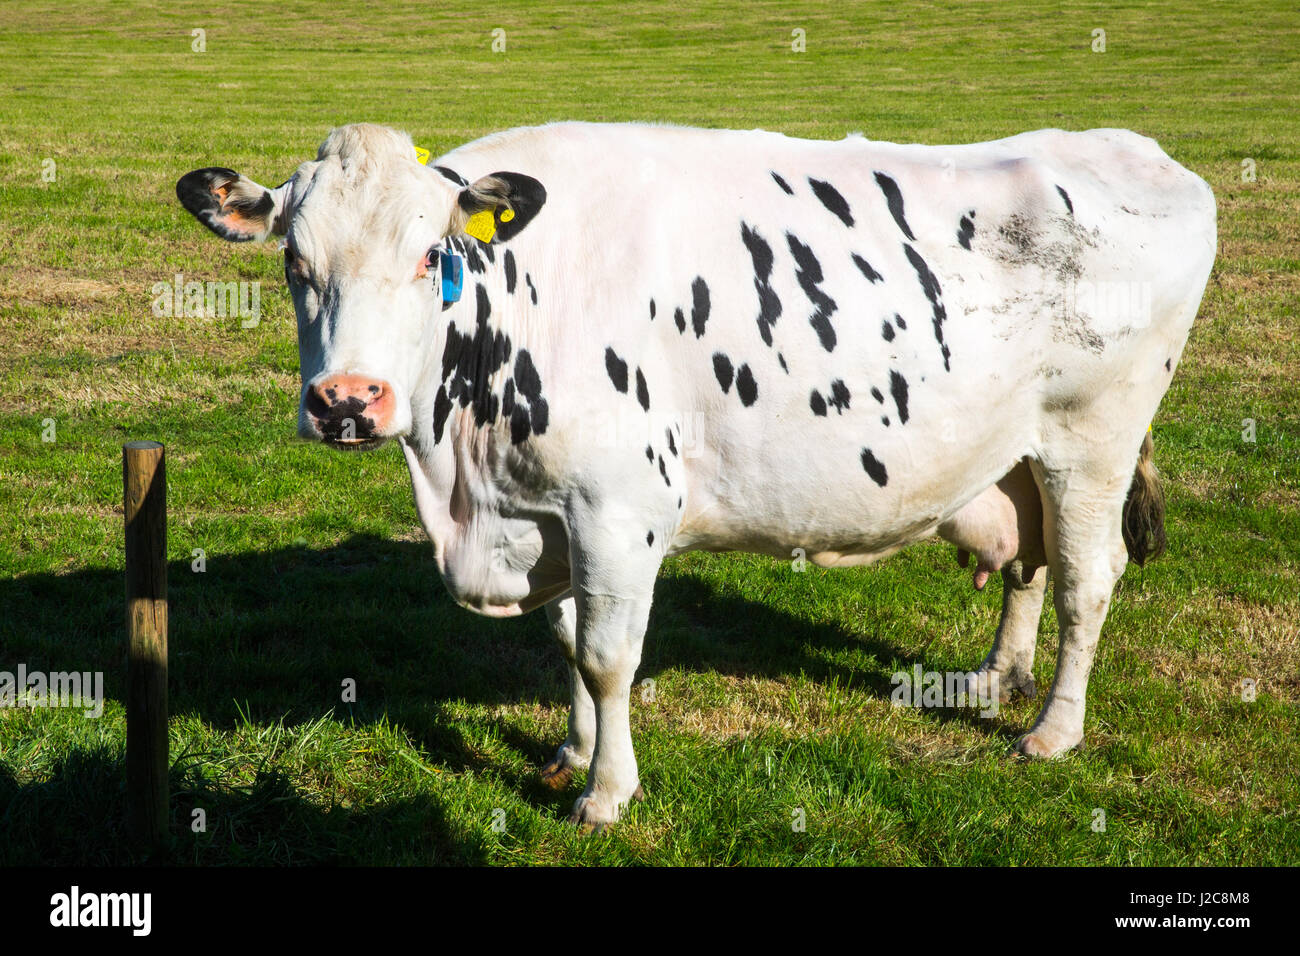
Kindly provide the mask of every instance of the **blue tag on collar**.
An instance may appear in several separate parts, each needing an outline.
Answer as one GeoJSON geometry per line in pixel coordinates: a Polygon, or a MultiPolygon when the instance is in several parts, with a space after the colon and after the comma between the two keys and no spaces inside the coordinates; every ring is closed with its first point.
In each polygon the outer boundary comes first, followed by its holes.
{"type": "Polygon", "coordinates": [[[459,300],[462,294],[463,280],[462,260],[460,256],[444,251],[440,251],[440,270],[443,305],[445,308],[459,300]]]}

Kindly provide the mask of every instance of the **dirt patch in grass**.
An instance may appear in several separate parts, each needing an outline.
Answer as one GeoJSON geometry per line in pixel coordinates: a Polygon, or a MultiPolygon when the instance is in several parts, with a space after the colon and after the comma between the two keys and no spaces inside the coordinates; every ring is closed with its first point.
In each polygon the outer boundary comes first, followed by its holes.
{"type": "MultiPolygon", "coordinates": [[[[643,701],[634,692],[633,709],[634,719],[663,725],[673,732],[694,734],[716,744],[757,736],[769,730],[794,737],[853,733],[865,724],[886,724],[898,713],[888,700],[863,691],[849,691],[782,679],[716,675],[725,686],[721,696],[713,689],[696,694],[689,688],[658,687],[655,701],[643,701]]],[[[925,736],[934,732],[956,746],[970,746],[969,727],[937,725],[922,732],[925,736]]],[[[915,738],[917,728],[907,728],[907,736],[915,738]]]]}
{"type": "Polygon", "coordinates": [[[246,393],[264,394],[276,388],[285,395],[297,396],[299,389],[299,375],[265,369],[255,376],[246,374],[222,375],[194,372],[174,381],[139,381],[96,370],[82,370],[56,377],[42,378],[26,383],[21,393],[0,394],[0,412],[31,413],[36,409],[45,414],[88,411],[104,404],[128,405],[137,411],[142,407],[186,403],[195,411],[205,411],[241,403],[246,393]]]}
{"type": "Polygon", "coordinates": [[[82,275],[41,268],[23,269],[0,277],[0,307],[40,305],[63,306],[102,301],[128,294],[129,290],[125,285],[86,277],[82,275]]]}
{"type": "Polygon", "coordinates": [[[1199,631],[1223,635],[1219,639],[1203,641],[1196,647],[1164,643],[1149,646],[1143,652],[1154,673],[1181,686],[1198,686],[1208,691],[1212,697],[1241,696],[1244,678],[1256,680],[1258,695],[1267,694],[1290,703],[1300,703],[1300,631],[1297,627],[1294,607],[1283,605],[1265,605],[1232,596],[1217,596],[1212,607],[1188,612],[1199,631]]]}
{"type": "MultiPolygon", "coordinates": [[[[1211,476],[1202,474],[1197,476],[1184,475],[1180,480],[1180,492],[1203,503],[1226,500],[1235,501],[1242,496],[1229,480],[1214,481],[1211,476]]],[[[1293,510],[1300,509],[1300,489],[1293,489],[1280,486],[1274,486],[1251,493],[1250,502],[1255,508],[1272,507],[1282,510],[1293,510]]]]}

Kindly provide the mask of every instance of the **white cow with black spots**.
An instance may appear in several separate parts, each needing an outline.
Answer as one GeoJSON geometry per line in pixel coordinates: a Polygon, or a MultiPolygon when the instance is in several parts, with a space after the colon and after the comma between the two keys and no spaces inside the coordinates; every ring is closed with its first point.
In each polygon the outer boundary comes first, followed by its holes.
{"type": "Polygon", "coordinates": [[[1162,515],[1147,429],[1177,365],[1216,252],[1215,201],[1206,183],[1168,158],[1152,140],[1122,130],[1039,131],[985,144],[936,147],[654,126],[565,123],[490,135],[421,166],[408,136],[371,124],[339,128],[285,184],[269,190],[226,168],[196,169],[177,184],[182,203],[217,234],[234,241],[283,236],[287,278],[298,318],[302,380],[299,433],[340,448],[367,449],[397,438],[409,464],[417,507],[449,593],[467,609],[509,617],[543,605],[572,672],[569,734],[543,776],[557,787],[591,764],[573,819],[600,827],[640,790],[627,713],[657,572],[664,556],[694,549],[750,551],[837,567],[867,563],[937,533],[975,557],[975,586],[1003,572],[1003,618],[981,674],[998,677],[1002,691],[1034,693],[1030,666],[1049,569],[1061,634],[1055,680],[1036,723],[1017,743],[1025,755],[1053,757],[1082,742],[1087,678],[1114,584],[1130,556],[1140,561],[1163,544],[1162,515]]]}

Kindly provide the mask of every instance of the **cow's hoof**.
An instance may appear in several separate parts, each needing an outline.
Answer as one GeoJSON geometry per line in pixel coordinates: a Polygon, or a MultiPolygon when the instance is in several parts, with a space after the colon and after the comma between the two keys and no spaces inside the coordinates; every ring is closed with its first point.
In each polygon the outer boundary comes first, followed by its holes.
{"type": "Polygon", "coordinates": [[[604,832],[618,820],[618,807],[599,797],[584,795],[576,800],[569,822],[575,825],[585,834],[599,834],[604,832]]]}
{"type": "Polygon", "coordinates": [[[621,802],[617,802],[602,794],[585,794],[576,801],[569,820],[582,831],[589,834],[602,833],[619,819],[621,808],[632,800],[643,801],[645,797],[643,787],[638,783],[629,798],[621,802]]]}
{"type": "Polygon", "coordinates": [[[589,758],[585,758],[575,752],[571,746],[566,743],[560,747],[553,759],[542,767],[539,772],[541,782],[549,788],[558,791],[564,789],[571,783],[575,769],[582,769],[589,765],[589,758]]]}
{"type": "Polygon", "coordinates": [[[567,788],[573,778],[573,768],[556,760],[552,760],[541,768],[539,772],[541,783],[550,789],[558,791],[567,788]]]}
{"type": "Polygon", "coordinates": [[[1006,702],[1018,697],[1032,699],[1037,696],[1036,682],[1030,672],[1022,670],[1013,670],[1008,672],[998,672],[998,692],[1000,701],[1006,702]]]}
{"type": "Polygon", "coordinates": [[[1032,759],[1049,759],[1062,756],[1071,751],[1082,748],[1082,736],[1072,738],[1062,734],[1056,734],[1043,730],[1036,730],[1025,734],[1016,741],[1015,748],[1019,754],[1032,759]]]}
{"type": "Polygon", "coordinates": [[[963,685],[963,689],[967,706],[978,707],[990,705],[995,694],[999,703],[1005,703],[1019,696],[1030,698],[1036,697],[1036,686],[1032,675],[1025,671],[1018,670],[1007,672],[986,668],[982,668],[974,672],[974,678],[966,677],[963,685]]]}

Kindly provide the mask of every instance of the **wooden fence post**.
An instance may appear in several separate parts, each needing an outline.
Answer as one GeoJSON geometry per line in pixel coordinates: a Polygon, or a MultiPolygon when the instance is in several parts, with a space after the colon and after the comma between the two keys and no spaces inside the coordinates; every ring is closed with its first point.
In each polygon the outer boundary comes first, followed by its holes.
{"type": "Polygon", "coordinates": [[[128,639],[127,726],[126,771],[129,827],[136,839],[154,851],[163,845],[168,829],[169,763],[167,674],[168,670],[165,448],[154,441],[132,441],[123,445],[123,480],[124,484],[126,619],[128,639]]]}

